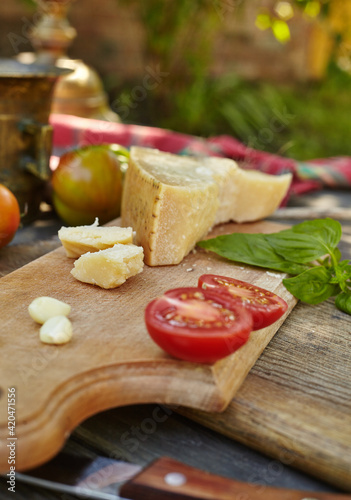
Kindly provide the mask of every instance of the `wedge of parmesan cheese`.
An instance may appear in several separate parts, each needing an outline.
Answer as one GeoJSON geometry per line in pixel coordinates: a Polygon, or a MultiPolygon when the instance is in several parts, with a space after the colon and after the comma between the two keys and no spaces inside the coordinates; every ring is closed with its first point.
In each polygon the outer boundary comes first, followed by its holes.
{"type": "Polygon", "coordinates": [[[92,253],[88,252],[80,256],[75,262],[71,273],[77,280],[107,289],[118,287],[122,284],[129,278],[143,271],[143,248],[132,244],[117,244],[110,248],[92,253]]]}
{"type": "Polygon", "coordinates": [[[145,255],[145,263],[151,266],[178,264],[210,230],[216,224],[232,221],[241,223],[258,220],[266,217],[275,211],[287,193],[292,178],[291,174],[276,176],[255,171],[243,170],[232,159],[209,157],[204,158],[174,155],[149,148],[131,147],[129,166],[126,174],[122,201],[121,214],[123,226],[132,226],[136,233],[136,243],[143,246],[145,255]]]}
{"type": "Polygon", "coordinates": [[[96,220],[93,225],[72,227],[62,227],[58,232],[58,236],[66,251],[67,256],[73,258],[78,258],[83,254],[89,252],[94,252],[113,247],[116,243],[125,244],[129,244],[133,242],[133,231],[131,227],[127,227],[123,228],[119,227],[110,227],[98,226],[98,220],[96,220]]]}
{"type": "Polygon", "coordinates": [[[151,266],[174,264],[178,264],[191,249],[195,247],[196,242],[205,236],[213,225],[219,204],[218,194],[219,188],[213,177],[211,170],[194,159],[164,153],[153,149],[134,147],[131,151],[130,161],[125,179],[121,208],[122,226],[132,226],[136,234],[135,243],[144,247],[145,263],[151,266]]]}

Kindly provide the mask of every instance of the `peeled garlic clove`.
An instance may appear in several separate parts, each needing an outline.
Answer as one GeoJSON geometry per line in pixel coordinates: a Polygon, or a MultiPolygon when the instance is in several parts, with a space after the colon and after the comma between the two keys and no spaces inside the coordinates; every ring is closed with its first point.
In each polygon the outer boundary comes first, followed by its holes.
{"type": "Polygon", "coordinates": [[[28,308],[28,311],[32,319],[38,323],[43,324],[50,318],[56,316],[68,316],[71,310],[71,306],[57,299],[50,297],[44,296],[42,297],[38,297],[32,301],[28,308]]]}
{"type": "Polygon", "coordinates": [[[49,318],[40,329],[40,340],[45,343],[52,344],[63,344],[68,342],[71,340],[73,333],[72,325],[69,319],[66,316],[60,315],[49,318]]]}

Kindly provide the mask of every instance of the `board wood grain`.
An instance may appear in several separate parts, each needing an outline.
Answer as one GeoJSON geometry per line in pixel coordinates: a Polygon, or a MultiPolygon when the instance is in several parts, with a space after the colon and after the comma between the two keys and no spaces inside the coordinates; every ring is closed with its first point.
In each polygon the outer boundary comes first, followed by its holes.
{"type": "Polygon", "coordinates": [[[209,413],[181,408],[175,410],[201,424],[272,457],[271,470],[266,472],[268,477],[281,474],[285,466],[297,468],[344,491],[351,492],[351,335],[350,316],[336,309],[332,299],[316,306],[299,303],[267,347],[224,412],[216,415],[209,413]]]}
{"type": "MultiPolygon", "coordinates": [[[[236,265],[200,249],[189,254],[179,266],[146,267],[141,274],[130,279],[121,287],[111,290],[106,290],[76,281],[70,273],[74,261],[66,257],[63,248],[59,248],[1,279],[0,285],[1,319],[0,345],[2,356],[0,372],[1,387],[0,412],[0,471],[8,471],[8,437],[7,388],[16,388],[16,469],[21,470],[37,465],[51,458],[61,447],[72,429],[89,416],[110,407],[149,402],[186,406],[209,412],[220,412],[226,408],[261,353],[297,302],[281,284],[283,273],[271,273],[261,269],[236,265]],[[165,353],[149,338],[144,324],[143,311],[148,302],[168,289],[183,286],[196,286],[198,277],[207,272],[236,277],[278,293],[288,302],[289,308],[284,317],[270,327],[252,333],[249,342],[234,354],[212,365],[193,364],[174,359],[165,353]],[[39,326],[28,316],[27,307],[33,299],[44,294],[69,303],[72,307],[71,319],[74,331],[73,341],[62,346],[43,345],[39,340],[39,326]]],[[[213,234],[222,234],[236,231],[255,232],[272,232],[282,227],[268,221],[253,224],[241,225],[230,224],[217,227],[213,234]]]]}

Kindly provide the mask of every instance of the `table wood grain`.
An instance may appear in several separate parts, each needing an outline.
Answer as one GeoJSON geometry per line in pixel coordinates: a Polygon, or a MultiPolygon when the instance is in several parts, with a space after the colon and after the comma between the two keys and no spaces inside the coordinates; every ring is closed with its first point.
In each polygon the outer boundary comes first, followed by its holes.
{"type": "MultiPolygon", "coordinates": [[[[226,436],[228,430],[223,422],[217,425],[219,432],[212,430],[216,427],[210,422],[207,427],[183,415],[174,412],[171,408],[158,405],[135,405],[106,411],[88,419],[75,429],[65,446],[70,452],[90,456],[100,454],[128,460],[143,465],[162,455],[167,455],[194,466],[235,479],[290,488],[305,489],[313,491],[341,491],[322,478],[314,479],[308,470],[297,470],[295,458],[303,456],[303,450],[297,450],[293,453],[286,453],[287,448],[284,439],[284,421],[279,419],[278,432],[281,438],[276,457],[265,450],[266,455],[255,450],[255,437],[247,433],[249,446],[243,445],[241,432],[233,439],[226,436]]],[[[43,230],[43,224],[34,228],[23,228],[11,246],[0,250],[0,273],[4,275],[58,246],[59,242],[55,236],[57,221],[49,222],[45,219],[49,231],[43,230]]],[[[293,395],[306,390],[306,381],[295,378],[288,382],[280,377],[271,367],[271,358],[274,348],[291,349],[291,339],[284,334],[285,324],[281,329],[284,335],[277,336],[264,352],[252,370],[242,389],[257,386],[253,381],[262,379],[268,381],[273,389],[284,384],[291,389],[286,393],[287,410],[293,408],[295,412],[293,395]]],[[[21,484],[17,480],[16,489],[16,499],[62,499],[62,495],[21,484]]],[[[335,193],[331,192],[304,197],[306,206],[313,205],[323,198],[332,199],[334,204],[340,202],[340,206],[349,204],[350,192],[335,193]]],[[[317,307],[318,324],[328,322],[335,326],[335,311],[330,301],[317,307]]],[[[304,319],[306,310],[310,311],[309,306],[297,304],[290,321],[296,321],[301,335],[310,333],[304,319]]],[[[343,221],[344,238],[341,247],[345,258],[350,258],[351,227],[349,221],[343,221]]],[[[268,431],[274,431],[269,437],[274,442],[275,419],[270,418],[274,410],[273,406],[262,424],[268,431]]],[[[317,342],[315,337],[310,335],[310,341],[323,364],[323,346],[317,342]]],[[[0,498],[8,496],[6,477],[0,480],[0,498]]],[[[348,404],[333,393],[332,383],[330,388],[335,406],[348,404]]],[[[296,435],[303,434],[303,429],[296,427],[296,435]]],[[[328,366],[326,376],[333,371],[333,366],[328,366]]],[[[258,418],[253,408],[250,419],[258,418]]],[[[290,368],[298,368],[294,358],[290,368]]],[[[261,393],[259,403],[266,407],[261,393]]],[[[242,420],[243,428],[251,424],[242,420]]],[[[321,419],[324,409],[321,398],[321,419]]],[[[297,199],[302,205],[304,196],[297,199]]],[[[315,393],[314,398],[318,399],[319,395],[315,393]]],[[[308,379],[314,374],[308,374],[308,379]]]]}

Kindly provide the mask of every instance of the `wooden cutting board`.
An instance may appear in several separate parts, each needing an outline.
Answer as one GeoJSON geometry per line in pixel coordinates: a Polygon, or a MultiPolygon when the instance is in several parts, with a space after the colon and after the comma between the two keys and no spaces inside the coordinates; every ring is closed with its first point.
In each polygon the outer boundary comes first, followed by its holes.
{"type": "MultiPolygon", "coordinates": [[[[104,290],[75,280],[70,273],[74,261],[66,257],[64,250],[60,247],[1,279],[0,283],[1,327],[0,339],[1,357],[0,377],[1,383],[0,414],[0,471],[8,472],[9,440],[7,388],[16,388],[15,414],[16,420],[16,470],[26,469],[48,460],[59,450],[72,429],[89,416],[108,408],[138,403],[154,402],[193,408],[209,412],[219,412],[225,409],[243,382],[249,371],[296,303],[281,283],[283,274],[237,265],[199,249],[187,256],[179,266],[146,267],[142,273],[130,279],[118,289],[104,290]],[[174,359],[165,353],[149,338],[144,324],[143,311],[148,302],[168,289],[183,286],[196,286],[198,277],[206,272],[236,277],[276,292],[288,301],[289,309],[285,316],[271,327],[252,333],[249,342],[233,355],[212,365],[193,364],[174,359]],[[27,307],[33,299],[44,294],[68,302],[72,307],[71,319],[75,334],[71,342],[62,346],[43,345],[39,340],[39,326],[28,316],[27,307]]],[[[238,231],[253,232],[272,232],[282,227],[266,222],[236,226],[232,224],[217,227],[213,234],[238,231]]]]}

